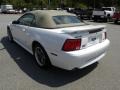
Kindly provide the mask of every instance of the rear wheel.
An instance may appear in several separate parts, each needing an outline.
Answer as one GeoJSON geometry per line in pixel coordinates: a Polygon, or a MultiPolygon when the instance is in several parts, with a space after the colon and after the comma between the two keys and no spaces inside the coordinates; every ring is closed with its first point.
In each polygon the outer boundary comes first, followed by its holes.
{"type": "Polygon", "coordinates": [[[111,18],[109,14],[108,14],[106,18],[105,17],[105,22],[109,22],[111,18]]]}
{"type": "Polygon", "coordinates": [[[43,48],[40,46],[42,45],[36,44],[34,48],[34,55],[37,62],[40,67],[48,67],[50,65],[50,61],[47,54],[43,48]]]}
{"type": "Polygon", "coordinates": [[[118,22],[117,18],[114,22],[116,25],[118,22]]]}
{"type": "Polygon", "coordinates": [[[13,42],[13,37],[11,32],[10,29],[7,29],[8,38],[10,42],[13,42]]]}
{"type": "Polygon", "coordinates": [[[96,18],[94,18],[94,22],[97,22],[99,20],[96,18]]]}
{"type": "Polygon", "coordinates": [[[109,22],[110,21],[108,17],[104,19],[104,22],[109,22]]]}

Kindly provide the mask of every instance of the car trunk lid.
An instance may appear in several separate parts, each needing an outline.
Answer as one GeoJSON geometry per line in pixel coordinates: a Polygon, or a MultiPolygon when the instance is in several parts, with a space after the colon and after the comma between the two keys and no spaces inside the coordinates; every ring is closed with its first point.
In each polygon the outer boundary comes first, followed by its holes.
{"type": "Polygon", "coordinates": [[[105,39],[105,31],[107,30],[103,29],[106,27],[102,25],[92,26],[94,25],[87,25],[85,26],[74,27],[64,28],[62,31],[62,32],[71,36],[76,39],[82,38],[81,39],[81,49],[86,48],[93,45],[100,43],[105,39]]]}

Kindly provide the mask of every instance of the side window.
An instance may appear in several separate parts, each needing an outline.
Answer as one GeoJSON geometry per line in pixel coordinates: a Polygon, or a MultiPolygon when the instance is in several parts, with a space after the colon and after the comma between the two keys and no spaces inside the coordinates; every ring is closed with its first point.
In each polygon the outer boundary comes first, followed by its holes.
{"type": "Polygon", "coordinates": [[[34,15],[30,14],[26,14],[19,19],[19,23],[22,25],[31,26],[34,20],[35,23],[35,19],[34,15]]]}

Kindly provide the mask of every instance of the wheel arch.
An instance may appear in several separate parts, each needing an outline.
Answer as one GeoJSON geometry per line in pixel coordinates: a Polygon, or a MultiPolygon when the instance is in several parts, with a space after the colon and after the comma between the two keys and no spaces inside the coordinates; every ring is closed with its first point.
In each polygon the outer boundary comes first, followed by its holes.
{"type": "Polygon", "coordinates": [[[40,46],[45,52],[48,58],[49,63],[51,64],[51,63],[50,59],[46,50],[41,43],[37,41],[33,41],[32,44],[32,51],[34,56],[34,53],[35,45],[38,45],[36,44],[40,45],[40,46]]]}
{"type": "Polygon", "coordinates": [[[32,42],[32,51],[34,55],[34,49],[37,44],[39,44],[40,45],[42,49],[44,49],[46,53],[47,53],[45,49],[42,44],[38,41],[36,41],[36,40],[32,42]]]}
{"type": "Polygon", "coordinates": [[[106,15],[109,16],[110,16],[110,12],[109,14],[106,15]]]}

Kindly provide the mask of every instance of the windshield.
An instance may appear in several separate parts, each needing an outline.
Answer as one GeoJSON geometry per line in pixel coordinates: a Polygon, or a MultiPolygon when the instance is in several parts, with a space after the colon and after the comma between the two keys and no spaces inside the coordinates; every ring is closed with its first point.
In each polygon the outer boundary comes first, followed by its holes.
{"type": "Polygon", "coordinates": [[[79,23],[83,22],[79,19],[77,18],[79,17],[66,15],[62,15],[60,16],[53,16],[53,18],[54,22],[58,25],[63,24],[68,24],[79,23]]]}
{"type": "Polygon", "coordinates": [[[105,10],[111,11],[111,8],[102,8],[103,12],[105,10]]]}
{"type": "Polygon", "coordinates": [[[7,8],[5,9],[9,10],[12,10],[14,8],[10,5],[9,5],[5,7],[7,8]]]}

